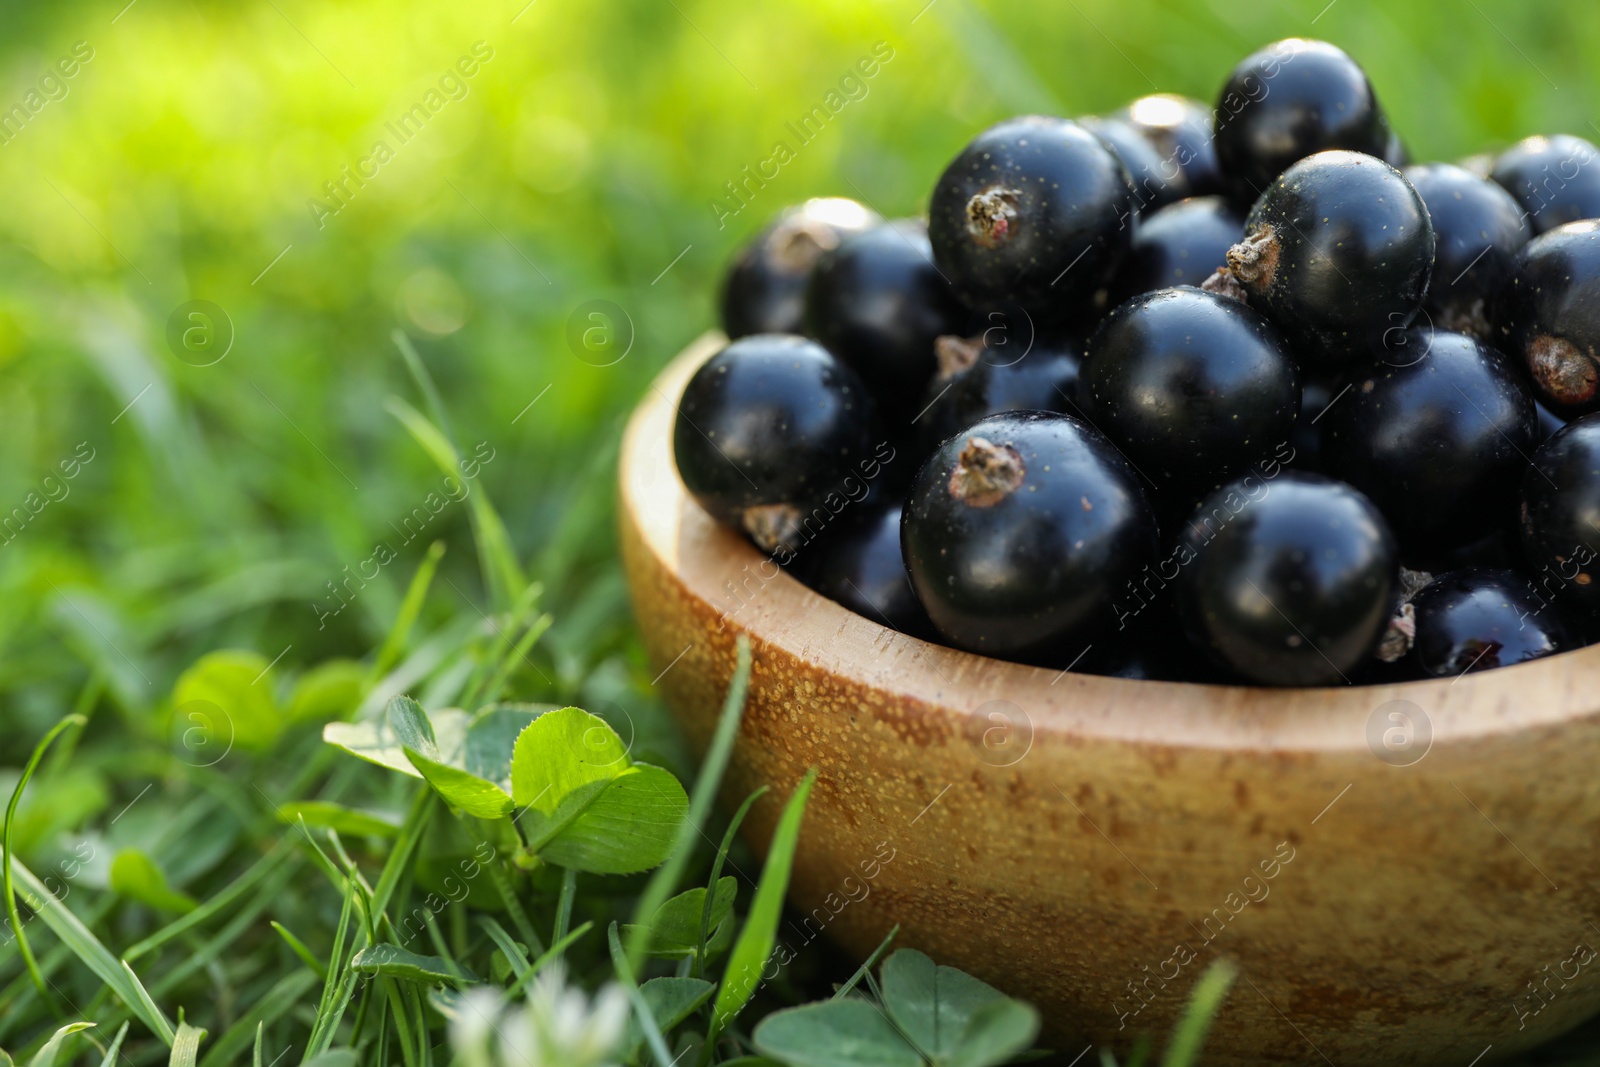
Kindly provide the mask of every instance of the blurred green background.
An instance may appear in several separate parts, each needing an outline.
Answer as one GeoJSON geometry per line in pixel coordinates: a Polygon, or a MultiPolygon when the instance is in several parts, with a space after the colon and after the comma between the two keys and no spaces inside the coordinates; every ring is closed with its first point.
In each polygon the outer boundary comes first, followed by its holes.
{"type": "Polygon", "coordinates": [[[1600,9],[1591,4],[1456,0],[1425,3],[1084,0],[1038,3],[653,0],[494,2],[99,0],[5,7],[0,112],[23,106],[0,151],[0,518],[26,507],[27,525],[0,535],[0,716],[32,739],[65,710],[93,668],[129,715],[159,706],[178,671],[211,647],[250,646],[292,670],[334,655],[363,655],[385,633],[428,539],[451,542],[432,620],[486,606],[461,504],[445,506],[424,537],[402,547],[395,528],[441,484],[438,472],[384,404],[392,393],[424,406],[390,335],[405,330],[437,382],[460,440],[493,450],[476,484],[491,494],[559,621],[545,648],[559,690],[608,657],[648,680],[630,630],[612,534],[612,462],[622,419],[664,361],[713,322],[715,282],[732,249],[785,204],[823,193],[859,197],[887,215],[918,213],[941,167],[978,128],[1015,112],[1101,113],[1157,88],[1211,99],[1233,62],[1272,38],[1311,34],[1340,43],[1364,64],[1417,159],[1455,158],[1545,130],[1598,136],[1600,9]],[[755,165],[881,41],[894,55],[737,215],[724,187],[755,165]],[[594,299],[618,305],[616,346],[632,331],[627,355],[610,365],[568,342],[569,319],[594,299]],[[199,299],[226,313],[197,344],[232,345],[214,365],[167,340],[174,310],[199,299]],[[385,539],[399,554],[339,615],[321,620],[315,605],[385,539]],[[389,128],[433,90],[436,110],[405,143],[389,128]],[[326,189],[347,167],[369,175],[335,200],[326,189]],[[69,481],[58,464],[93,451],[69,481]],[[379,140],[393,157],[369,162],[379,140]]]}

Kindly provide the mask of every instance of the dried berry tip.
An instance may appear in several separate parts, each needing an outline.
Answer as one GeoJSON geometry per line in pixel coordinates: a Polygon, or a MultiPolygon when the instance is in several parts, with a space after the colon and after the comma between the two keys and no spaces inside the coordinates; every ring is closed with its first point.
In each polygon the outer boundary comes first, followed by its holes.
{"type": "Polygon", "coordinates": [[[969,369],[976,364],[984,348],[981,338],[964,338],[952,335],[943,335],[936,338],[934,347],[938,367],[937,378],[941,381],[947,380],[969,369]]]}
{"type": "Polygon", "coordinates": [[[998,445],[984,438],[975,436],[968,439],[950,476],[949,491],[955,499],[970,506],[984,508],[998,504],[1023,484],[1026,471],[1022,457],[1011,445],[998,445]]]}
{"type": "Polygon", "coordinates": [[[1270,226],[1263,225],[1258,227],[1229,249],[1226,255],[1227,265],[1239,281],[1255,289],[1263,289],[1271,284],[1278,264],[1281,248],[1274,229],[1270,226]]]}
{"type": "Polygon", "coordinates": [[[1404,657],[1413,647],[1416,635],[1415,608],[1410,602],[1415,595],[1433,580],[1433,575],[1429,572],[1402,567],[1399,571],[1401,604],[1389,621],[1387,628],[1374,653],[1375,657],[1384,663],[1394,663],[1404,657]]]}
{"type": "Polygon", "coordinates": [[[1006,241],[1014,232],[1016,219],[1018,215],[1017,207],[1021,195],[1019,191],[997,186],[993,186],[973,196],[967,203],[968,233],[983,247],[994,248],[1006,241]]]}
{"type": "Polygon", "coordinates": [[[776,226],[771,243],[771,258],[786,270],[796,274],[808,273],[824,252],[831,250],[839,244],[838,234],[828,226],[809,219],[795,218],[780,221],[776,226]]]}
{"type": "Polygon", "coordinates": [[[754,505],[743,510],[742,525],[748,534],[763,551],[770,553],[780,550],[793,551],[795,540],[801,529],[801,514],[795,506],[786,504],[754,505]]]}
{"type": "Polygon", "coordinates": [[[1526,351],[1528,366],[1540,386],[1549,397],[1561,405],[1583,405],[1593,400],[1600,385],[1600,371],[1593,357],[1582,352],[1568,340],[1554,336],[1542,334],[1530,339],[1526,351]]]}
{"type": "Polygon", "coordinates": [[[1200,288],[1204,291],[1229,298],[1241,303],[1248,304],[1247,291],[1228,267],[1220,267],[1203,282],[1200,288]]]}

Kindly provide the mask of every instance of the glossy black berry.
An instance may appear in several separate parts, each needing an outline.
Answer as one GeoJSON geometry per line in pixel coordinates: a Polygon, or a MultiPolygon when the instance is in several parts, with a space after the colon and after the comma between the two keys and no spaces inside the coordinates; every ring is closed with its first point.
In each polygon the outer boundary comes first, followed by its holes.
{"type": "Polygon", "coordinates": [[[1115,118],[1083,117],[1076,121],[1109,144],[1130,174],[1134,186],[1136,210],[1140,217],[1188,195],[1187,185],[1180,170],[1173,164],[1164,159],[1157,147],[1129,123],[1115,118]]]}
{"type": "Polygon", "coordinates": [[[1502,291],[1500,315],[1509,354],[1525,362],[1539,396],[1557,415],[1568,416],[1600,410],[1600,293],[1600,221],[1588,220],[1559,226],[1527,243],[1513,260],[1510,285],[1502,291]]]}
{"type": "Polygon", "coordinates": [[[1062,318],[1088,307],[1125,256],[1132,237],[1136,206],[1132,181],[1120,160],[1106,143],[1076,123],[1053,118],[1025,117],[1006,121],[981,133],[961,152],[940,177],[931,197],[929,230],[936,261],[966,301],[974,307],[1012,299],[1040,318],[1062,318]]]}
{"type": "Polygon", "coordinates": [[[1541,234],[1566,223],[1600,216],[1600,150],[1584,138],[1563,134],[1529,137],[1506,150],[1496,161],[1490,176],[1513,196],[1524,211],[1534,234],[1541,234]]]}
{"type": "Polygon", "coordinates": [[[1403,169],[1411,165],[1412,157],[1410,152],[1400,135],[1391,128],[1387,136],[1385,149],[1380,158],[1390,165],[1398,169],[1403,169]]]}
{"type": "Polygon", "coordinates": [[[1182,496],[1186,507],[1201,493],[1258,460],[1269,458],[1288,440],[1300,408],[1300,374],[1281,332],[1260,314],[1232,299],[1189,287],[1164,289],[1131,299],[1109,315],[1091,339],[1080,377],[1079,395],[1087,420],[1113,440],[1162,496],[1182,496]]]}
{"type": "Polygon", "coordinates": [[[1198,101],[1173,94],[1158,93],[1138,99],[1114,116],[1128,123],[1155,146],[1165,166],[1164,173],[1169,173],[1173,164],[1181,174],[1183,196],[1215,195],[1225,191],[1225,184],[1215,150],[1211,109],[1198,101]]]}
{"type": "Polygon", "coordinates": [[[1286,469],[1270,480],[1250,476],[1223,487],[1207,498],[1182,530],[1176,592],[1189,637],[1223,666],[1254,682],[1285,687],[1343,684],[1371,650],[1388,623],[1398,566],[1395,542],[1379,510],[1355,488],[1317,474],[1286,469]]]}
{"type": "Polygon", "coordinates": [[[1316,154],[1293,165],[1270,185],[1247,216],[1245,238],[1228,253],[1228,270],[1243,288],[1250,304],[1271,317],[1289,336],[1303,362],[1337,365],[1382,347],[1386,335],[1402,331],[1413,321],[1426,296],[1435,253],[1435,235],[1424,203],[1401,173],[1375,157],[1347,151],[1331,151],[1316,154]]]}
{"type": "Polygon", "coordinates": [[[1522,663],[1569,649],[1574,644],[1554,605],[1539,595],[1525,577],[1505,569],[1472,568],[1440,574],[1412,597],[1415,633],[1408,664],[1421,676],[1449,677],[1522,663]]]}
{"type": "Polygon", "coordinates": [[[1135,473],[1108,441],[1081,421],[1058,413],[1014,412],[985,418],[940,446],[916,475],[902,524],[902,549],[915,591],[939,632],[956,647],[999,657],[1066,666],[1116,621],[1111,606],[1120,589],[1155,557],[1156,527],[1135,473]]]}
{"type": "Polygon", "coordinates": [[[1436,237],[1435,258],[1425,308],[1434,326],[1491,339],[1492,302],[1508,280],[1514,255],[1533,236],[1516,201],[1500,186],[1453,165],[1440,163],[1409,167],[1403,172],[1427,207],[1436,237]]]}
{"type": "Polygon", "coordinates": [[[1382,158],[1388,152],[1391,133],[1368,78],[1358,64],[1341,49],[1321,41],[1292,38],[1276,42],[1247,57],[1234,69],[1218,97],[1215,124],[1216,151],[1223,172],[1231,182],[1234,196],[1245,204],[1256,200],[1280,174],[1301,159],[1328,149],[1350,150],[1382,158]]]}
{"type": "Polygon", "coordinates": [[[925,409],[915,423],[927,451],[981,419],[1001,412],[1039,410],[1072,413],[1076,400],[1081,354],[1067,341],[1038,341],[1025,350],[1011,344],[991,346],[982,335],[973,338],[941,337],[935,344],[940,369],[929,386],[925,409]]]}
{"type": "Polygon", "coordinates": [[[814,264],[823,253],[836,248],[845,237],[882,222],[878,215],[855,201],[842,198],[816,198],[787,210],[739,252],[724,279],[720,305],[723,328],[731,339],[758,333],[802,333],[805,289],[814,264]]]}
{"type": "Polygon", "coordinates": [[[900,539],[901,507],[898,503],[873,509],[869,514],[851,519],[804,554],[796,575],[813,590],[874,622],[925,640],[935,638],[933,627],[913,591],[902,560],[900,539]]]}
{"type": "Polygon", "coordinates": [[[1431,549],[1465,544],[1511,522],[1519,476],[1533,450],[1537,431],[1537,413],[1515,365],[1498,351],[1468,335],[1415,327],[1406,338],[1404,362],[1375,362],[1348,379],[1349,387],[1320,421],[1325,471],[1356,486],[1380,507],[1404,547],[1431,549]]]}
{"type": "Polygon", "coordinates": [[[1112,307],[1135,295],[1178,285],[1200,286],[1216,269],[1224,265],[1228,250],[1243,237],[1245,215],[1226,199],[1217,195],[1184,199],[1141,218],[1128,256],[1109,289],[1112,307]]]}
{"type": "Polygon", "coordinates": [[[1547,440],[1567,424],[1567,420],[1557,415],[1542,403],[1536,402],[1536,408],[1538,427],[1536,436],[1539,444],[1547,440]]]}
{"type": "Polygon", "coordinates": [[[1600,614],[1600,566],[1594,565],[1600,550],[1600,415],[1589,415],[1568,424],[1537,449],[1521,481],[1520,530],[1528,571],[1542,593],[1573,613],[1600,614]]]}
{"type": "Polygon", "coordinates": [[[806,296],[806,331],[860,374],[890,421],[909,421],[921,407],[926,386],[935,371],[934,338],[958,330],[968,315],[933,261],[924,224],[917,219],[889,222],[850,237],[818,259],[806,296]]]}
{"type": "Polygon", "coordinates": [[[858,473],[858,464],[872,462],[872,450],[881,437],[874,405],[859,377],[817,343],[790,335],[755,335],[733,342],[697,370],[685,388],[674,425],[673,448],[679,473],[691,494],[714,518],[745,531],[764,551],[790,553],[801,540],[806,520],[832,494],[842,493],[845,480],[858,473]]]}
{"type": "Polygon", "coordinates": [[[1323,472],[1320,425],[1326,411],[1345,385],[1341,378],[1322,375],[1305,376],[1302,383],[1300,413],[1290,438],[1291,452],[1286,462],[1298,469],[1323,472]]]}

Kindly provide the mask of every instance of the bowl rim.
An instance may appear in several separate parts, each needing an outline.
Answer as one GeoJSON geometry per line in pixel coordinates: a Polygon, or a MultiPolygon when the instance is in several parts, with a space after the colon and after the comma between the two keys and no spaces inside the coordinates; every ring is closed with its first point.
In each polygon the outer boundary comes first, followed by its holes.
{"type": "Polygon", "coordinates": [[[714,329],[691,341],[651,382],[624,430],[619,461],[619,521],[680,591],[750,636],[755,647],[777,650],[835,676],[890,694],[901,707],[928,707],[948,716],[1015,724],[1013,710],[1022,712],[1030,741],[1036,731],[1081,739],[1268,753],[1347,752],[1369,759],[1398,712],[1431,749],[1535,728],[1551,728],[1600,714],[1600,645],[1469,676],[1364,686],[1283,688],[1119,679],[1018,664],[932,643],[894,631],[816,593],[782,571],[743,537],[713,521],[688,494],[672,458],[671,435],[678,399],[691,373],[728,342],[714,329]],[[738,596],[739,581],[764,564],[771,569],[747,602],[738,596]],[[731,591],[740,608],[733,612],[716,607],[731,591]]]}

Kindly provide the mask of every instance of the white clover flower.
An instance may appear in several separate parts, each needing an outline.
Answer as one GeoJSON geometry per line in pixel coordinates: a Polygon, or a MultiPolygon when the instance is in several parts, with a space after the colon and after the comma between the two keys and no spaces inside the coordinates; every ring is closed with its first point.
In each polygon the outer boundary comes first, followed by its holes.
{"type": "Polygon", "coordinates": [[[483,988],[467,991],[449,1033],[459,1067],[616,1067],[615,1054],[624,1034],[630,1009],[625,991],[615,983],[607,983],[592,1000],[580,989],[568,986],[564,968],[558,961],[541,972],[533,981],[524,1005],[507,1004],[497,993],[483,988]]]}

